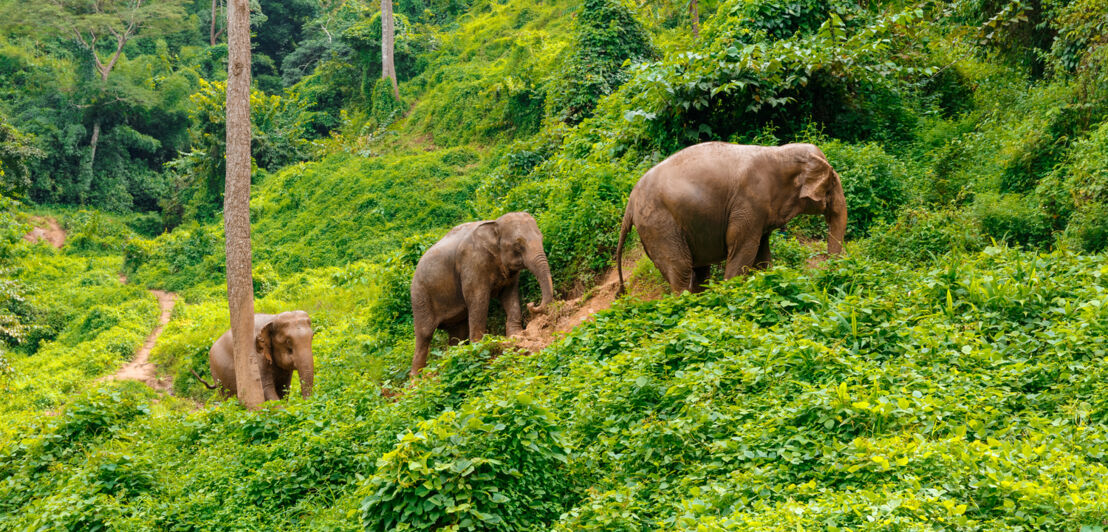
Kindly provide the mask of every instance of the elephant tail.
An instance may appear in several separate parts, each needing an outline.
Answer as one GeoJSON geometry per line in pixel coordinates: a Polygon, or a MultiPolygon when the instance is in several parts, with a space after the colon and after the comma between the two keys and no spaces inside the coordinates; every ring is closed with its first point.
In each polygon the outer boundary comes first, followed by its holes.
{"type": "Polygon", "coordinates": [[[622,259],[623,249],[627,235],[631,229],[633,225],[632,207],[630,197],[623,217],[620,235],[617,246],[616,255],[616,259],[619,282],[619,287],[617,295],[622,295],[625,291],[622,269],[622,259]]]}
{"type": "Polygon", "coordinates": [[[210,384],[207,382],[198,374],[192,369],[190,367],[190,371],[197,380],[207,388],[210,390],[216,389],[218,386],[214,384],[210,384]]]}

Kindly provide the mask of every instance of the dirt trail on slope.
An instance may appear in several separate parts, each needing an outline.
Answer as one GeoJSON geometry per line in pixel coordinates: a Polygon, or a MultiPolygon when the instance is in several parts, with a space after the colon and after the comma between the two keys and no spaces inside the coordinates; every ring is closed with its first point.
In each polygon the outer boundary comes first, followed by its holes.
{"type": "MultiPolygon", "coordinates": [[[[134,380],[142,382],[158,392],[172,393],[172,381],[167,378],[158,379],[156,375],[157,366],[149,362],[150,354],[165,326],[170,320],[177,298],[176,294],[158,290],[149,290],[157,297],[161,311],[158,324],[152,331],[131,362],[125,365],[113,375],[106,377],[106,380],[134,380]]],[[[126,278],[121,276],[121,280],[125,282],[126,278]]]]}
{"type": "Polygon", "coordinates": [[[53,218],[48,218],[32,217],[32,222],[45,222],[48,228],[35,227],[22,238],[25,240],[32,243],[45,240],[54,248],[59,249],[63,246],[66,239],[66,233],[53,218]]]}
{"type": "MultiPolygon", "coordinates": [[[[176,294],[159,290],[149,290],[157,298],[161,312],[158,324],[151,332],[133,359],[113,375],[103,377],[98,381],[111,380],[135,380],[143,383],[157,391],[172,394],[172,381],[167,378],[159,379],[156,374],[157,366],[149,362],[149,356],[161,333],[170,320],[177,298],[176,294]]],[[[38,223],[45,222],[48,228],[35,227],[22,238],[32,243],[44,240],[58,250],[65,244],[66,233],[53,218],[32,217],[32,222],[38,223]]],[[[128,280],[125,275],[119,274],[120,283],[126,284],[128,280]]]]}
{"type": "MultiPolygon", "coordinates": [[[[519,346],[534,352],[545,348],[565,333],[587,321],[596,313],[609,308],[617,298],[619,286],[618,271],[614,268],[607,272],[599,283],[579,296],[570,300],[552,302],[549,309],[544,314],[532,315],[524,331],[514,339],[519,346]]],[[[644,257],[641,247],[637,247],[625,253],[622,263],[625,287],[630,294],[642,300],[651,300],[659,298],[667,292],[668,286],[635,287],[631,285],[630,278],[638,261],[644,257]]]]}

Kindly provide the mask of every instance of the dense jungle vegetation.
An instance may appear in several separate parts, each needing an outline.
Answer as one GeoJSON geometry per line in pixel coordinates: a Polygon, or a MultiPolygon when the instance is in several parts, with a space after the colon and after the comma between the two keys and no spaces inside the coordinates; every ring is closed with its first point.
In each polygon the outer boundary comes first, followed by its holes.
{"type": "MultiPolygon", "coordinates": [[[[130,2],[38,2],[0,1],[0,530],[1103,530],[1108,524],[1108,3],[1098,0],[693,0],[396,0],[398,100],[381,77],[379,4],[360,0],[253,1],[254,281],[258,312],[307,309],[315,325],[315,394],[250,412],[202,387],[189,372],[207,373],[209,345],[228,327],[222,229],[225,42],[220,1],[165,0],[142,3],[127,39],[87,37],[130,2]],[[644,171],[682,147],[708,139],[751,144],[816,143],[842,177],[850,214],[845,255],[818,263],[823,221],[803,216],[774,236],[775,268],[648,302],[632,294],[534,354],[499,336],[447,350],[440,337],[423,378],[407,379],[413,344],[408,285],[419,256],[454,224],[526,209],[539,221],[560,299],[587,294],[612,262],[627,193],[644,171]],[[151,358],[174,384],[171,396],[132,381],[102,381],[132,357],[159,317],[152,287],[182,296],[151,358]],[[68,233],[62,249],[21,238],[48,217],[68,233]]],[[[644,257],[633,270],[632,284],[661,287],[660,275],[644,257]]],[[[525,274],[525,299],[535,300],[538,285],[525,274]]]]}

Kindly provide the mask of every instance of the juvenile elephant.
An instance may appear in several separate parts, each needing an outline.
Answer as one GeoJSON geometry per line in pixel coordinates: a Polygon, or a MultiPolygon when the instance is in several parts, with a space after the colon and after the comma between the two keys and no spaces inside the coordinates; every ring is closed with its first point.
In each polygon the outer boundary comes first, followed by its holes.
{"type": "Polygon", "coordinates": [[[625,239],[632,226],[637,226],[645,251],[666,279],[674,292],[702,290],[712,264],[726,260],[725,278],[731,278],[753,268],[766,268],[771,262],[769,238],[772,231],[783,226],[798,214],[823,214],[828,225],[827,245],[830,253],[841,253],[847,220],[846,204],[840,178],[819,148],[810,144],[790,144],[778,147],[751,146],[717,142],[707,142],[683,149],[650,169],[636,184],[630,194],[617,247],[617,262],[621,293],[623,289],[621,258],[625,239]]]}
{"type": "MultiPolygon", "coordinates": [[[[255,314],[255,348],[258,354],[264,397],[266,401],[281,399],[287,395],[293,370],[297,371],[301,385],[301,395],[306,398],[311,394],[314,383],[314,361],[312,351],[313,332],[310,319],[306,312],[297,310],[276,314],[255,314]]],[[[210,367],[215,383],[209,384],[193,371],[194,376],[210,389],[221,387],[224,398],[236,394],[237,389],[233,349],[232,331],[228,330],[216,340],[209,352],[210,367]]]]}
{"type": "Polygon", "coordinates": [[[540,231],[534,219],[527,212],[507,213],[496,220],[466,223],[456,226],[422,256],[416,268],[411,285],[411,299],[416,342],[410,374],[414,377],[426,364],[430,342],[435,330],[441,328],[448,332],[451,346],[464,339],[480,340],[485,333],[490,299],[497,296],[506,313],[506,335],[511,336],[523,331],[519,273],[525,267],[538,279],[543,298],[539,306],[527,305],[532,312],[541,311],[553,298],[552,281],[540,231]]]}

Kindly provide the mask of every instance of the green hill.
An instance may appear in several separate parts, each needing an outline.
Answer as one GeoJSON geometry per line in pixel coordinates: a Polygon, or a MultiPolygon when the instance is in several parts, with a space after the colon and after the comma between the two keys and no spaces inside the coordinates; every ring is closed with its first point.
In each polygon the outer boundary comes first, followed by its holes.
{"type": "MultiPolygon", "coordinates": [[[[1108,521],[1106,355],[1108,348],[1108,105],[1108,9],[1099,2],[956,0],[929,3],[748,0],[700,1],[697,37],[686,3],[498,2],[397,2],[399,103],[380,79],[380,17],[373,2],[261,2],[255,20],[255,180],[251,205],[257,311],[307,310],[315,327],[316,391],[252,412],[201,387],[189,372],[207,373],[207,349],[228,326],[221,219],[222,44],[208,45],[209,3],[183,3],[180,28],[137,40],[126,49],[115,85],[92,90],[80,52],[63,36],[35,37],[13,16],[0,45],[0,252],[0,529],[313,530],[1099,530],[1108,521]],[[627,194],[643,172],[682,146],[710,140],[772,145],[801,140],[819,145],[843,179],[850,215],[845,256],[818,262],[822,221],[802,217],[774,236],[775,268],[725,282],[717,275],[708,291],[644,301],[633,294],[533,354],[498,336],[449,349],[439,337],[423,378],[407,379],[413,343],[408,287],[418,257],[453,225],[522,209],[533,214],[542,229],[559,299],[589,295],[611,264],[627,194]],[[144,288],[172,289],[182,297],[151,358],[174,384],[171,396],[132,382],[99,381],[125,363],[156,322],[158,307],[144,288]],[[56,217],[69,234],[61,250],[22,240],[37,217],[56,217]],[[106,128],[99,163],[87,165],[87,127],[98,117],[106,128]]],[[[632,274],[636,294],[657,290],[658,273],[642,258],[632,274]]],[[[537,285],[525,275],[525,299],[536,299],[537,285]]]]}

